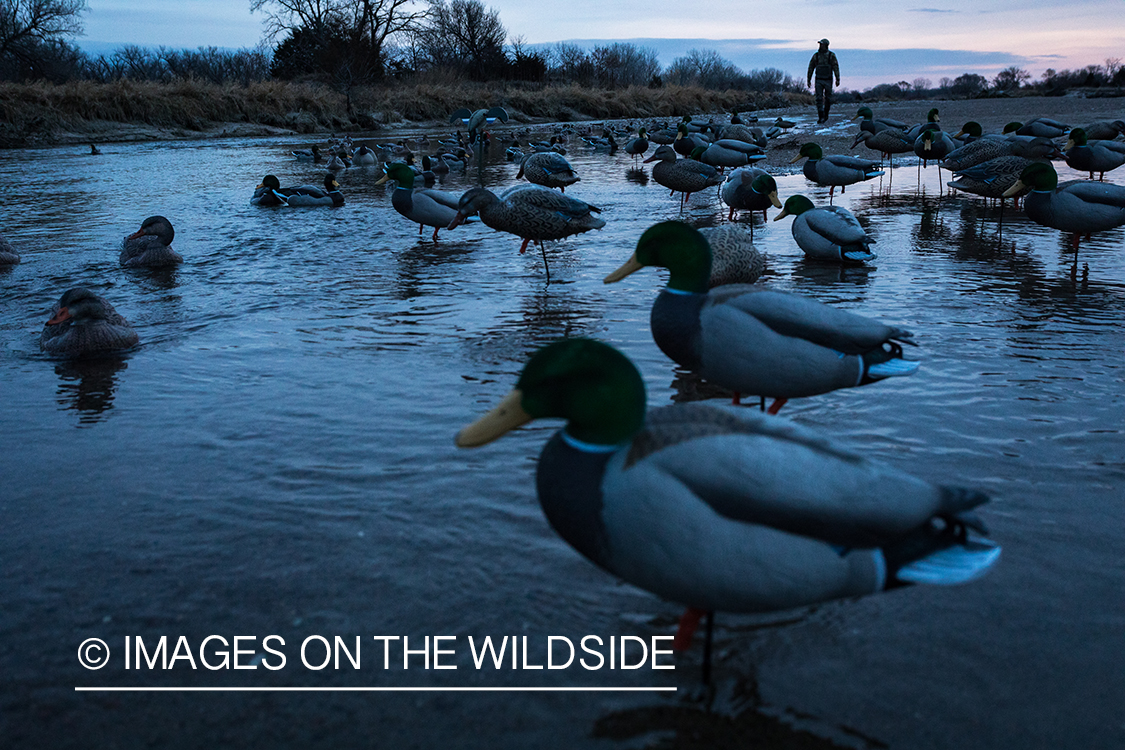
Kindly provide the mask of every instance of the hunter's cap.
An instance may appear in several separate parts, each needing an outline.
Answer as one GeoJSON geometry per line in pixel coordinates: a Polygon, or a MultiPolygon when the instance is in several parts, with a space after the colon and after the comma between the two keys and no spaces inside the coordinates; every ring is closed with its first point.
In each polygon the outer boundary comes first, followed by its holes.
{"type": "Polygon", "coordinates": [[[819,40],[818,44],[820,44],[829,45],[830,43],[828,39],[826,38],[822,38],[824,39],[819,40]]]}

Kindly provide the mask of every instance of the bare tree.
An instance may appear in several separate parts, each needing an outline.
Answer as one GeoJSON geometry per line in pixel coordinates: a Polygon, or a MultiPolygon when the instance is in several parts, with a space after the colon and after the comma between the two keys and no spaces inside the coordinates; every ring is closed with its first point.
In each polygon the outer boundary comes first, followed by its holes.
{"type": "Polygon", "coordinates": [[[25,69],[33,68],[47,50],[60,44],[64,38],[80,35],[83,31],[80,15],[88,10],[86,0],[0,0],[0,59],[6,68],[14,65],[25,69]]]}
{"type": "Polygon", "coordinates": [[[666,72],[666,76],[670,81],[682,85],[696,85],[711,89],[720,90],[735,87],[742,77],[742,72],[738,67],[714,50],[691,49],[687,55],[674,60],[666,72]]]}
{"type": "Polygon", "coordinates": [[[451,0],[448,4],[442,0],[432,2],[430,23],[422,33],[429,56],[434,65],[461,68],[473,79],[483,80],[500,73],[506,62],[504,47],[507,31],[500,20],[498,11],[484,6],[480,0],[451,0]]]}

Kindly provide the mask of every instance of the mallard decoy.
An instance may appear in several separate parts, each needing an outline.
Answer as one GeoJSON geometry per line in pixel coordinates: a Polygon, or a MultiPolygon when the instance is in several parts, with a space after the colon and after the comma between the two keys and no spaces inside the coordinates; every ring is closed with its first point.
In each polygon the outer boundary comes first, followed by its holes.
{"type": "Polygon", "coordinates": [[[641,128],[638,132],[638,136],[626,142],[624,149],[626,153],[634,157],[634,165],[638,157],[645,154],[649,147],[649,141],[647,135],[647,129],[641,128]]]}
{"type": "Polygon", "coordinates": [[[457,214],[448,227],[452,229],[472,214],[479,213],[482,222],[494,230],[510,233],[523,239],[519,252],[523,254],[531,241],[539,243],[549,281],[549,270],[543,241],[561,239],[605,226],[605,221],[592,214],[601,212],[600,208],[541,186],[533,185],[518,185],[507,190],[499,197],[483,187],[470,188],[459,198],[457,214]]]}
{"type": "Polygon", "coordinates": [[[12,247],[6,239],[0,236],[0,266],[14,265],[20,263],[20,256],[12,247]]]}
{"type": "Polygon", "coordinates": [[[803,158],[808,159],[803,166],[803,173],[807,179],[821,186],[830,186],[830,201],[836,186],[840,186],[843,194],[845,186],[876,177],[884,174],[877,162],[841,155],[833,155],[825,156],[819,145],[812,141],[803,145],[790,163],[795,163],[803,158]]]}
{"type": "Polygon", "coordinates": [[[777,399],[771,410],[776,412],[787,399],[820,394],[867,384],[889,377],[913,374],[919,363],[902,359],[901,343],[914,344],[910,332],[831,307],[803,296],[753,286],[731,285],[708,291],[713,252],[701,233],[684,223],[671,221],[653,225],[642,236],[632,257],[603,281],[613,283],[646,266],[658,266],[670,269],[668,285],[658,296],[651,313],[652,337],[663,352],[682,367],[699,373],[703,378],[735,392],[777,399]]]}
{"type": "Polygon", "coordinates": [[[851,147],[853,149],[861,143],[865,144],[867,148],[878,152],[889,161],[890,166],[893,170],[893,155],[914,152],[914,143],[905,132],[894,128],[885,128],[876,132],[864,130],[859,131],[851,147]]]}
{"type": "Polygon", "coordinates": [[[605,571],[662,598],[688,607],[673,647],[687,649],[691,631],[705,613],[708,621],[702,679],[709,683],[712,612],[769,612],[880,592],[911,584],[959,584],[981,577],[1000,557],[1000,547],[977,536],[988,532],[970,511],[989,500],[978,491],[926,481],[843,446],[814,431],[779,417],[699,403],[677,404],[647,411],[643,378],[628,358],[608,345],[589,339],[569,338],[542,347],[526,363],[513,390],[493,410],[458,432],[455,444],[465,448],[481,446],[534,419],[561,418],[567,423],[549,439],[538,459],[536,484],[541,508],[552,527],[574,549],[605,571]]]}
{"type": "Polygon", "coordinates": [[[352,162],[354,166],[359,167],[373,166],[377,164],[379,160],[373,150],[364,145],[360,145],[354,152],[352,158],[352,162]]]}
{"type": "Polygon", "coordinates": [[[137,345],[139,337],[125,318],[118,314],[110,303],[102,297],[85,288],[75,287],[66,291],[54,306],[51,317],[47,322],[41,334],[40,345],[43,350],[56,355],[74,356],[127,349],[137,345]]]}
{"type": "Polygon", "coordinates": [[[877,256],[869,248],[875,241],[866,232],[852,213],[845,208],[833,206],[816,208],[808,198],[802,195],[793,195],[787,199],[781,212],[773,220],[777,221],[786,216],[794,216],[791,231],[795,241],[807,258],[823,261],[860,263],[872,260],[877,256]]]}
{"type": "Polygon", "coordinates": [[[940,162],[957,148],[948,134],[937,130],[923,130],[913,144],[913,151],[922,161],[922,166],[928,166],[928,161],[933,160],[939,162],[939,170],[941,167],[940,162]]]}
{"type": "Polygon", "coordinates": [[[940,122],[939,112],[937,108],[932,108],[927,112],[927,122],[917,124],[907,130],[908,137],[915,141],[927,130],[941,130],[939,122],[940,122]]]}
{"type": "Polygon", "coordinates": [[[119,259],[121,265],[127,267],[159,267],[173,265],[183,262],[183,257],[169,247],[174,239],[174,229],[169,220],[162,216],[153,216],[144,220],[139,230],[124,238],[122,249],[119,259]]]}
{"type": "Polygon", "coordinates": [[[558,188],[565,193],[565,187],[572,185],[580,180],[573,168],[563,156],[552,151],[532,153],[524,157],[520,164],[516,179],[525,177],[529,182],[551,188],[558,188]]]}
{"type": "Polygon", "coordinates": [[[727,139],[731,139],[753,144],[763,149],[767,147],[768,141],[766,135],[761,128],[742,125],[731,125],[722,129],[719,135],[719,140],[727,139]]]}
{"type": "Polygon", "coordinates": [[[762,148],[753,143],[731,139],[721,139],[705,147],[698,158],[705,164],[720,168],[745,166],[767,158],[762,148]]]}
{"type": "Polygon", "coordinates": [[[773,125],[784,130],[794,127],[796,123],[792,121],[789,121],[778,115],[773,125]]]}
{"type": "Polygon", "coordinates": [[[684,156],[688,156],[697,148],[705,148],[710,145],[711,141],[698,132],[689,132],[685,123],[681,122],[677,127],[678,133],[676,140],[673,142],[672,147],[675,152],[684,156]]]}
{"type": "Polygon", "coordinates": [[[294,150],[290,153],[299,161],[310,161],[318,164],[323,159],[319,146],[315,144],[311,146],[310,150],[294,150]]]}
{"type": "Polygon", "coordinates": [[[732,284],[751,284],[757,281],[765,271],[765,258],[754,245],[752,236],[739,226],[733,225],[698,229],[707,241],[712,252],[712,261],[709,282],[709,288],[732,284]]]}
{"type": "Polygon", "coordinates": [[[1095,172],[1099,172],[1099,180],[1104,180],[1104,174],[1125,164],[1125,142],[1106,140],[1089,140],[1086,131],[1082,128],[1077,128],[1070,131],[1069,138],[1064,150],[1066,155],[1066,163],[1073,169],[1089,172],[1092,181],[1095,172]]]}
{"type": "Polygon", "coordinates": [[[907,131],[908,127],[906,123],[896,120],[885,118],[874,118],[874,113],[869,107],[863,106],[858,109],[857,114],[853,119],[860,119],[860,129],[874,133],[887,128],[891,128],[903,131],[907,131]]]}
{"type": "Polygon", "coordinates": [[[325,175],[323,189],[312,185],[304,185],[282,188],[277,177],[273,175],[267,175],[257,187],[251,201],[251,205],[268,206],[311,207],[319,206],[334,207],[343,206],[345,202],[334,175],[330,172],[325,175]]]}
{"type": "MultiPolygon", "coordinates": [[[[1000,200],[1002,212],[1005,197],[1012,197],[1017,200],[1031,189],[1027,188],[1006,196],[1007,191],[1018,181],[1021,173],[1028,165],[1037,161],[1046,161],[1060,154],[1054,143],[1047,138],[1035,138],[1029,141],[1017,140],[1007,142],[1007,155],[999,156],[961,169],[953,170],[956,179],[947,183],[950,187],[983,197],[1000,200]]],[[[949,158],[942,164],[948,169],[949,158]]],[[[975,145],[984,141],[976,141],[975,145]]]]}
{"type": "MultiPolygon", "coordinates": [[[[757,167],[747,166],[735,170],[730,173],[721,187],[720,194],[722,202],[729,206],[728,221],[733,221],[735,210],[763,211],[763,220],[767,220],[767,210],[770,205],[781,208],[781,203],[777,194],[778,189],[775,179],[763,170],[757,167]]],[[[751,237],[753,231],[751,222],[751,237]]]]}
{"type": "Polygon", "coordinates": [[[1081,236],[1111,229],[1125,225],[1125,187],[1106,183],[1078,180],[1059,184],[1057,173],[1052,165],[1036,162],[1025,167],[1017,182],[1004,196],[1014,195],[1026,187],[1032,188],[1024,202],[1024,210],[1031,220],[1041,225],[1072,233],[1072,247],[1077,254],[1081,236]]]}
{"type": "MultiPolygon", "coordinates": [[[[1013,124],[1017,126],[1014,131],[1017,135],[1024,136],[1055,138],[1064,136],[1070,130],[1070,126],[1054,119],[1043,117],[1037,117],[1025,123],[1011,123],[1008,127],[1013,124]]],[[[1009,132],[1006,126],[1005,132],[1009,132]]]]}
{"type": "Polygon", "coordinates": [[[442,228],[452,228],[451,223],[457,215],[457,209],[460,196],[438,190],[422,189],[415,191],[413,187],[416,174],[409,166],[396,161],[386,167],[386,175],[374,184],[382,184],[390,180],[395,180],[396,188],[392,194],[392,205],[399,214],[419,224],[419,235],[425,226],[434,227],[432,238],[433,242],[438,242],[438,231],[442,228]]]}
{"type": "Polygon", "coordinates": [[[1088,140],[1114,140],[1120,135],[1125,134],[1125,121],[1119,120],[1113,121],[1098,121],[1082,127],[1088,140]]]}
{"type": "Polygon", "coordinates": [[[672,191],[673,196],[676,192],[682,192],[681,210],[685,204],[689,194],[721,183],[722,178],[714,167],[691,159],[678,159],[675,151],[668,145],[662,145],[643,163],[656,162],[652,169],[652,175],[654,180],[672,191]]]}
{"type": "Polygon", "coordinates": [[[95,144],[90,144],[90,150],[89,155],[101,155],[102,153],[96,146],[95,144]]]}

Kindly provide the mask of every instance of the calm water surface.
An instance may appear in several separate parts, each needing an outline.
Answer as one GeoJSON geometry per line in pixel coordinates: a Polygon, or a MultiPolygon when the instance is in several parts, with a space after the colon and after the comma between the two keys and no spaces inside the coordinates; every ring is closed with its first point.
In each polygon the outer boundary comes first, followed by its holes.
{"type": "MultiPolygon", "coordinates": [[[[534,461],[555,423],[537,424],[473,452],[453,448],[454,432],[506,394],[531,351],[561,335],[596,336],[627,351],[642,371],[654,406],[679,398],[676,369],[650,341],[647,312],[665,275],[650,269],[609,287],[600,280],[626,258],[647,225],[682,215],[666,190],[631,173],[632,159],[573,146],[568,157],[584,179],[567,193],[603,207],[606,229],[548,246],[552,283],[547,285],[539,253],[517,254],[519,240],[476,224],[442,233],[436,245],[390,207],[390,192],[361,168],[341,174],[345,208],[273,210],[249,206],[251,189],[269,172],[286,184],[320,181],[320,171],[287,157],[293,139],[111,145],[92,158],[75,148],[0,152],[5,209],[0,231],[22,252],[23,264],[0,274],[0,564],[0,732],[13,747],[89,747],[92,735],[120,747],[609,747],[606,716],[628,727],[619,736],[669,729],[646,720],[646,707],[688,705],[681,695],[559,693],[75,693],[74,686],[503,686],[696,686],[701,647],[681,658],[675,672],[474,670],[465,643],[469,637],[670,635],[680,610],[597,570],[552,533],[534,497],[534,461]],[[121,357],[72,365],[40,354],[37,338],[53,301],[75,284],[95,288],[136,326],[142,345],[121,357]],[[124,637],[186,636],[193,647],[211,635],[285,637],[288,666],[281,671],[125,671],[124,637]],[[122,270],[116,261],[121,239],[152,213],[170,217],[185,264],[169,273],[122,270]],[[372,635],[457,635],[457,671],[383,669],[372,635]],[[298,664],[298,643],[313,634],[364,638],[364,669],[307,671],[298,664]],[[86,637],[104,638],[114,653],[108,668],[91,673],[77,664],[75,650],[86,637]]],[[[915,377],[791,403],[782,413],[922,477],[984,488],[995,498],[981,513],[1005,551],[988,577],[964,588],[914,588],[767,618],[717,617],[720,723],[743,710],[777,717],[846,746],[910,748],[1125,747],[1125,565],[1121,562],[1125,474],[1125,251],[1121,229],[1084,242],[1076,268],[1065,237],[1010,212],[999,236],[995,209],[940,188],[936,171],[906,163],[888,179],[850,188],[836,203],[851,207],[877,238],[878,261],[864,269],[807,264],[792,239],[789,220],[768,224],[744,214],[769,262],[767,283],[902,325],[916,332],[923,367],[915,377]],[[762,703],[735,698],[756,682],[762,703]]],[[[726,220],[715,194],[698,194],[682,217],[701,227],[726,220]]],[[[516,168],[498,157],[481,171],[488,187],[512,185],[516,168]]],[[[781,194],[828,198],[796,172],[778,178],[781,194]]],[[[443,187],[457,193],[476,183],[473,174],[449,176],[443,187]]]]}

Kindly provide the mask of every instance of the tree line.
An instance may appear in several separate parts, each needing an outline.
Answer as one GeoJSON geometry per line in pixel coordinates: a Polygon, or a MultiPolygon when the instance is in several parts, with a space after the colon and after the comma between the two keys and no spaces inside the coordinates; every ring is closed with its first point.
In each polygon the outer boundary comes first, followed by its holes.
{"type": "MultiPolygon", "coordinates": [[[[614,89],[632,86],[692,85],[710,89],[778,92],[806,90],[801,80],[775,68],[745,71],[713,50],[694,49],[662,69],[656,51],[629,43],[610,43],[587,50],[575,44],[529,45],[520,37],[510,37],[497,12],[479,0],[249,0],[251,11],[265,16],[267,39],[258,48],[235,50],[207,47],[191,50],[126,45],[109,54],[90,56],[73,45],[73,38],[82,33],[82,15],[88,10],[86,0],[0,0],[0,79],[22,81],[43,79],[59,82],[78,79],[105,82],[124,79],[157,81],[196,80],[247,84],[270,79],[320,81],[348,91],[354,86],[398,79],[453,81],[526,81],[614,89]]],[[[840,91],[840,99],[964,98],[1008,94],[1021,89],[1050,94],[1076,87],[1125,86],[1125,69],[1116,58],[1078,70],[1048,71],[1035,83],[1028,72],[1013,65],[990,79],[975,73],[941,79],[936,87],[926,78],[882,84],[862,92],[840,91]]]]}

